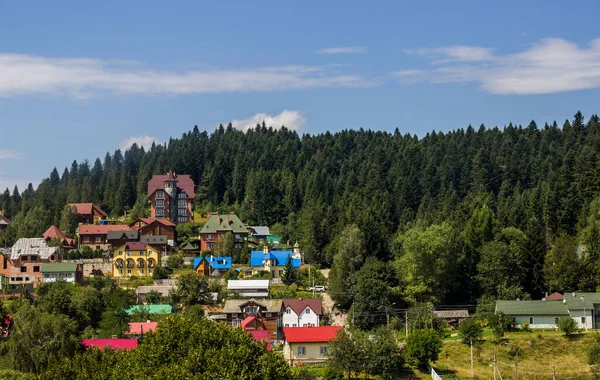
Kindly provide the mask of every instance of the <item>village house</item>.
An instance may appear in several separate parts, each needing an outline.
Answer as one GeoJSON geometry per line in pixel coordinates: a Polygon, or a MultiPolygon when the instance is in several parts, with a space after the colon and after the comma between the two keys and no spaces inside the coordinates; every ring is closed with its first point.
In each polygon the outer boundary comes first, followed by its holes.
{"type": "Polygon", "coordinates": [[[193,263],[193,268],[198,275],[205,276],[221,276],[227,272],[228,270],[232,268],[232,257],[215,257],[211,256],[209,257],[200,257],[194,258],[193,263]]]}
{"type": "Polygon", "coordinates": [[[223,313],[227,316],[226,323],[234,327],[240,327],[246,331],[259,330],[265,330],[269,332],[270,340],[281,340],[281,320],[280,315],[282,307],[282,300],[272,299],[263,299],[259,300],[251,299],[247,300],[239,299],[235,300],[227,300],[223,309],[223,313]]]}
{"type": "Polygon", "coordinates": [[[129,226],[125,225],[99,225],[87,224],[85,225],[81,225],[78,230],[79,241],[78,242],[80,247],[88,246],[93,250],[111,251],[112,246],[108,238],[108,231],[117,231],[130,230],[129,226]]]}
{"type": "Polygon", "coordinates": [[[44,238],[21,238],[13,245],[11,249],[5,251],[5,254],[0,255],[2,262],[0,272],[9,278],[11,284],[17,284],[30,283],[36,285],[42,282],[41,266],[45,263],[60,262],[62,253],[60,247],[49,247],[44,238]]]}
{"type": "Polygon", "coordinates": [[[158,326],[158,322],[145,321],[147,322],[130,322],[128,331],[122,332],[126,335],[138,335],[140,336],[145,334],[148,332],[152,332],[156,330],[158,326]]]}
{"type": "Polygon", "coordinates": [[[193,218],[193,204],[195,184],[189,175],[177,175],[170,170],[166,175],[154,175],[148,183],[148,198],[151,205],[151,218],[168,220],[175,224],[192,222],[193,218]]]}
{"type": "Polygon", "coordinates": [[[168,297],[169,295],[176,287],[175,285],[149,285],[147,286],[138,286],[135,291],[136,297],[138,303],[145,303],[147,297],[149,293],[153,291],[157,293],[162,297],[168,297]]]}
{"type": "Polygon", "coordinates": [[[557,329],[558,318],[567,316],[572,318],[581,329],[596,329],[600,328],[600,293],[565,293],[562,299],[554,300],[540,300],[526,301],[518,300],[514,301],[500,300],[496,302],[496,313],[500,312],[514,317],[517,325],[528,323],[530,328],[535,329],[557,329]]]}
{"type": "Polygon", "coordinates": [[[227,233],[233,234],[235,248],[242,248],[246,243],[248,235],[248,231],[236,214],[232,212],[228,214],[221,214],[207,213],[207,220],[200,232],[200,251],[212,251],[216,248],[221,247],[227,233]]]}
{"type": "Polygon", "coordinates": [[[284,272],[284,268],[288,260],[291,259],[292,267],[297,269],[300,268],[302,262],[299,248],[294,248],[294,251],[284,250],[270,250],[266,245],[262,251],[259,250],[251,251],[250,268],[246,271],[245,275],[252,275],[261,271],[266,271],[271,273],[272,278],[281,278],[284,272]]]}
{"type": "Polygon", "coordinates": [[[323,363],[327,358],[327,350],[329,342],[335,338],[337,333],[342,328],[339,326],[323,326],[321,327],[295,327],[283,328],[283,333],[285,341],[283,353],[285,359],[291,365],[297,365],[323,363]]]}
{"type": "Polygon", "coordinates": [[[75,240],[67,237],[59,228],[53,225],[46,230],[42,236],[47,243],[49,243],[53,240],[57,239],[60,243],[62,248],[66,250],[74,248],[76,245],[75,240]]]}
{"type": "Polygon", "coordinates": [[[43,283],[54,282],[59,280],[72,283],[82,284],[83,280],[83,264],[69,263],[43,263],[41,269],[43,283]]]}
{"type": "Polygon", "coordinates": [[[107,231],[107,240],[111,247],[119,247],[129,242],[135,242],[139,241],[139,236],[138,231],[134,230],[116,230],[112,231],[107,231]]]}
{"type": "Polygon", "coordinates": [[[8,218],[5,217],[5,215],[4,210],[0,210],[0,232],[4,232],[10,226],[11,222],[8,218]]]}
{"type": "Polygon", "coordinates": [[[82,340],[81,343],[84,347],[89,348],[110,349],[117,350],[115,349],[124,350],[128,350],[137,348],[138,342],[137,338],[114,338],[110,339],[92,339],[82,340]]]}
{"type": "Polygon", "coordinates": [[[446,321],[449,326],[453,329],[456,329],[463,320],[469,317],[469,312],[465,309],[458,310],[435,310],[433,311],[436,316],[446,321]]]}
{"type": "Polygon", "coordinates": [[[92,203],[72,203],[67,205],[75,210],[79,216],[79,223],[84,224],[99,224],[101,220],[106,219],[109,215],[98,206],[92,203]]]}
{"type": "Polygon", "coordinates": [[[170,315],[172,312],[172,306],[168,304],[153,304],[151,305],[134,305],[129,308],[125,310],[128,315],[132,315],[138,312],[140,308],[144,308],[149,314],[166,315],[170,315]]]}
{"type": "Polygon", "coordinates": [[[280,237],[276,235],[270,233],[269,227],[265,226],[248,226],[247,229],[249,234],[248,241],[251,241],[258,245],[259,244],[265,244],[269,245],[278,244],[280,241],[280,237]]]}
{"type": "Polygon", "coordinates": [[[164,238],[169,246],[176,246],[176,225],[168,220],[166,219],[144,218],[138,218],[128,226],[139,233],[140,239],[144,237],[164,237],[164,238]]]}
{"type": "Polygon", "coordinates": [[[269,292],[270,280],[228,280],[227,284],[229,284],[227,288],[229,292],[239,295],[239,297],[248,298],[269,298],[269,292]]]}
{"type": "Polygon", "coordinates": [[[141,242],[130,242],[116,248],[113,252],[113,275],[116,277],[130,277],[134,276],[141,277],[151,277],[155,267],[160,264],[160,255],[157,249],[151,246],[141,242]]]}
{"type": "Polygon", "coordinates": [[[283,305],[282,318],[282,323],[283,327],[314,327],[320,325],[320,319],[323,313],[322,306],[322,299],[307,299],[299,298],[297,299],[286,299],[282,300],[283,305]]]}

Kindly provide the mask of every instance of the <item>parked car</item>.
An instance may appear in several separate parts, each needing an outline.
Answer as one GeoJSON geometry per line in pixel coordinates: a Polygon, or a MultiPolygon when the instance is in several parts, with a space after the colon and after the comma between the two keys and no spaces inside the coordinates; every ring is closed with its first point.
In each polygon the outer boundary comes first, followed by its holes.
{"type": "Polygon", "coordinates": [[[313,287],[311,287],[310,286],[309,291],[322,292],[326,291],[325,290],[325,286],[321,285],[317,285],[313,287]]]}

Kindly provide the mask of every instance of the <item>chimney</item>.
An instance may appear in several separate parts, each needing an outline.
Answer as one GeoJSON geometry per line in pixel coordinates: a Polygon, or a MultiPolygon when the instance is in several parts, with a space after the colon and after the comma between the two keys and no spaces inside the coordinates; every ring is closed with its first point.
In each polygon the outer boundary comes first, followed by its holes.
{"type": "Polygon", "coordinates": [[[212,214],[211,212],[207,212],[207,219],[211,219],[209,218],[213,215],[212,214]]]}
{"type": "Polygon", "coordinates": [[[231,213],[230,212],[227,216],[227,221],[229,225],[230,223],[230,217],[231,213]]]}
{"type": "Polygon", "coordinates": [[[264,246],[263,250],[264,254],[268,254],[269,253],[269,249],[268,245],[264,245],[264,246]]]}
{"type": "Polygon", "coordinates": [[[148,319],[146,322],[146,323],[150,323],[152,321],[148,319]]]}
{"type": "Polygon", "coordinates": [[[545,298],[549,297],[548,296],[548,292],[545,292],[545,298]]]}
{"type": "Polygon", "coordinates": [[[576,293],[574,292],[572,292],[572,296],[575,297],[576,297],[576,293]]]}

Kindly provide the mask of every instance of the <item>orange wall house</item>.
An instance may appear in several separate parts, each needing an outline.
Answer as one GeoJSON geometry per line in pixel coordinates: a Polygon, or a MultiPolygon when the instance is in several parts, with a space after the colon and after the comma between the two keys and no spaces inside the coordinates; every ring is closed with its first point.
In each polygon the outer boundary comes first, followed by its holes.
{"type": "Polygon", "coordinates": [[[31,283],[36,286],[42,282],[42,275],[41,268],[43,263],[53,263],[61,261],[62,250],[58,247],[49,247],[43,238],[20,238],[13,246],[13,247],[0,256],[0,273],[4,275],[10,279],[10,283],[16,284],[23,283],[31,283]]]}

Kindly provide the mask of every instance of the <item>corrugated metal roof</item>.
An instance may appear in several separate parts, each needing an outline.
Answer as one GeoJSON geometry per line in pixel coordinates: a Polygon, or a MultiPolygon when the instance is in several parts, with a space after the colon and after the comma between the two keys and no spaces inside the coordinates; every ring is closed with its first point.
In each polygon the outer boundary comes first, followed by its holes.
{"type": "Polygon", "coordinates": [[[496,312],[502,312],[508,315],[567,315],[569,314],[567,306],[563,302],[535,300],[533,301],[514,301],[500,300],[496,302],[496,312]]]}
{"type": "Polygon", "coordinates": [[[264,289],[269,290],[269,280],[228,280],[228,290],[237,290],[258,289],[264,289]]]}
{"type": "Polygon", "coordinates": [[[248,232],[246,228],[236,214],[216,214],[210,216],[200,232],[203,233],[211,233],[215,234],[219,231],[229,231],[235,233],[242,233],[247,234],[248,232]]]}
{"type": "Polygon", "coordinates": [[[43,263],[41,269],[41,273],[71,273],[76,272],[77,268],[77,264],[73,263],[43,263]]]}
{"type": "Polygon", "coordinates": [[[58,247],[49,247],[46,241],[42,238],[21,238],[15,243],[11,249],[11,259],[16,260],[23,255],[38,255],[42,259],[47,259],[58,252],[58,247]]]}
{"type": "Polygon", "coordinates": [[[459,318],[468,318],[469,316],[468,310],[434,310],[434,313],[440,318],[446,319],[459,318]]]}
{"type": "Polygon", "coordinates": [[[250,226],[248,227],[254,230],[254,235],[263,236],[270,235],[270,232],[269,227],[265,226],[250,226]]]}

